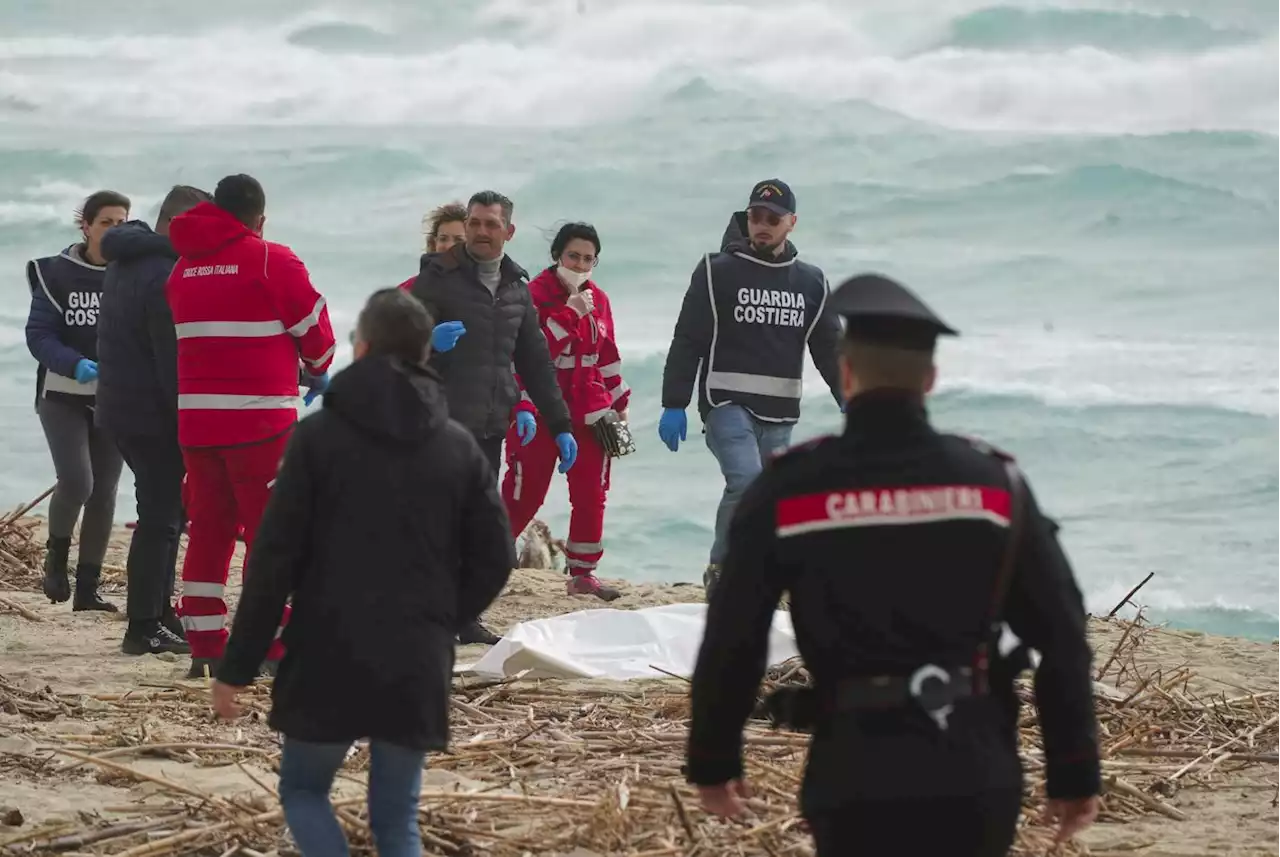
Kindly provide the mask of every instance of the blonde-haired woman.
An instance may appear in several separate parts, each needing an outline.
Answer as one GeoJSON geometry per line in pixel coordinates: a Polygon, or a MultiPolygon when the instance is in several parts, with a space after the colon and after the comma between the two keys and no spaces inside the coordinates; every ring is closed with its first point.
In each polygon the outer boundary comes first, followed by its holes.
{"type": "MultiPolygon", "coordinates": [[[[422,231],[424,238],[424,254],[442,253],[450,250],[453,246],[464,243],[467,208],[461,202],[450,202],[437,207],[422,217],[422,231]]],[[[400,284],[400,288],[407,290],[411,288],[416,274],[400,284]]]]}

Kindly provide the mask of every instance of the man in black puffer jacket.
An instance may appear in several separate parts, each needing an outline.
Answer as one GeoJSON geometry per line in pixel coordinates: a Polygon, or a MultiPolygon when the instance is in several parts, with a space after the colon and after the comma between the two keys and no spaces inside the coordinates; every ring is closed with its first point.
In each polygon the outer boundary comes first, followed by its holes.
{"type": "Polygon", "coordinates": [[[514,233],[511,200],[492,191],[482,191],[470,199],[465,243],[442,253],[424,255],[419,275],[410,292],[426,305],[436,322],[431,363],[444,378],[451,416],[473,432],[497,474],[501,464],[502,443],[521,395],[512,370],[519,373],[542,420],[556,436],[566,471],[576,454],[571,421],[527,287],[528,273],[504,253],[504,245],[514,233]]]}
{"type": "Polygon", "coordinates": [[[164,652],[189,653],[172,605],[176,558],[184,515],[181,492],[185,469],[177,438],[177,372],[175,327],[165,294],[165,284],[178,256],[167,237],[170,219],[211,197],[204,190],[175,185],[162,203],[154,233],[143,221],[129,221],[109,230],[102,239],[102,253],[107,262],[98,326],[98,389],[94,421],[112,436],[135,477],[138,524],[132,538],[127,563],[127,612],[129,623],[121,648],[132,655],[164,652]]]}
{"type": "MultiPolygon", "coordinates": [[[[472,431],[489,461],[496,479],[501,468],[503,442],[521,394],[513,373],[518,372],[546,428],[554,433],[563,473],[572,466],[577,453],[572,424],[528,288],[528,273],[504,253],[504,245],[514,234],[512,201],[493,191],[481,191],[469,201],[464,243],[445,252],[423,255],[420,273],[409,291],[429,309],[436,324],[432,340],[431,366],[442,375],[451,417],[472,431]]],[[[499,639],[477,621],[460,632],[462,643],[494,643],[499,639]]],[[[537,426],[521,438],[523,445],[532,440],[537,426]]]]}

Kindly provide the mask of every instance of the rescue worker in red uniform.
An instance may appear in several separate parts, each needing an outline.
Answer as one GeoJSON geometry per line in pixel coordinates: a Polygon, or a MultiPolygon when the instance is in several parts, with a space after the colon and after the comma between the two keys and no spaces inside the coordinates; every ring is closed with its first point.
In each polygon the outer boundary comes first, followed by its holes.
{"type": "MultiPolygon", "coordinates": [[[[589,279],[601,252],[596,228],[584,223],[568,223],[559,230],[550,248],[554,263],[529,283],[529,290],[556,369],[558,383],[571,415],[578,451],[577,461],[567,474],[571,513],[569,537],[565,544],[569,595],[595,595],[608,602],[620,596],[617,590],[602,584],[594,575],[603,553],[603,522],[612,461],[595,435],[591,425],[611,411],[625,421],[630,391],[622,376],[611,307],[605,292],[589,279]]],[[[518,536],[543,504],[559,457],[553,431],[537,431],[537,410],[521,384],[521,400],[516,406],[514,419],[505,440],[508,464],[501,491],[512,525],[513,536],[518,536]]]]}
{"type": "MultiPolygon", "coordinates": [[[[260,184],[248,175],[233,175],[219,182],[212,203],[204,202],[172,220],[169,237],[180,256],[167,283],[166,294],[174,319],[178,349],[178,431],[187,473],[189,541],[182,570],[182,596],[178,611],[192,652],[191,678],[214,672],[228,638],[224,591],[239,531],[249,553],[289,436],[296,422],[300,379],[310,390],[303,403],[308,404],[328,386],[327,372],[335,351],[335,341],[324,299],[312,286],[305,266],[288,247],[262,239],[266,196],[260,184]]],[[[284,652],[278,636],[266,658],[269,671],[284,652]]]]}

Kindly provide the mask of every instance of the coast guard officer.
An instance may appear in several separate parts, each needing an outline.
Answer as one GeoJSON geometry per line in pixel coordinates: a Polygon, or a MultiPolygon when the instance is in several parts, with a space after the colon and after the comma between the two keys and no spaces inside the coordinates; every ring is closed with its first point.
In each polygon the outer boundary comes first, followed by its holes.
{"type": "Polygon", "coordinates": [[[772,461],[745,492],[730,526],[728,551],[693,677],[687,772],[708,811],[729,817],[741,812],[744,788],[741,735],[765,669],[769,628],[779,597],[788,591],[797,644],[816,685],[805,697],[814,735],[800,798],[820,855],[847,854],[851,843],[866,843],[872,853],[1004,855],[1012,843],[1022,799],[1013,668],[994,652],[1000,620],[1043,656],[1035,677],[1035,697],[1044,737],[1049,805],[1062,842],[1091,823],[1097,813],[1100,771],[1083,600],[1054,531],[1009,457],[979,442],[938,432],[929,423],[923,400],[936,379],[933,358],[936,337],[956,333],[902,285],[881,276],[855,276],[832,294],[831,309],[848,319],[839,357],[842,389],[848,403],[846,431],[805,444],[772,461]]]}

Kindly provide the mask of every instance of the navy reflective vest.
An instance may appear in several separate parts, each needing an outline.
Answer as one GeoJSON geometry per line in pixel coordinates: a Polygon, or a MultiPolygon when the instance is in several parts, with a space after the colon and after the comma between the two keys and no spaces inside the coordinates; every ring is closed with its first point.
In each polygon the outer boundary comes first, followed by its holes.
{"type": "Polygon", "coordinates": [[[795,257],[772,263],[738,250],[706,255],[704,264],[713,317],[713,333],[703,379],[705,399],[711,408],[730,403],[741,405],[762,421],[793,422],[799,419],[807,341],[823,310],[829,290],[822,270],[795,257]]]}
{"type": "MultiPolygon", "coordinates": [[[[26,275],[32,295],[43,294],[58,315],[56,336],[59,341],[85,358],[97,362],[97,326],[106,267],[92,265],[79,257],[78,248],[74,245],[56,256],[33,259],[26,264],[26,275]]],[[[42,363],[37,371],[37,398],[42,396],[80,401],[92,400],[96,393],[96,380],[83,385],[74,379],[74,366],[66,367],[67,375],[42,363]]]]}

